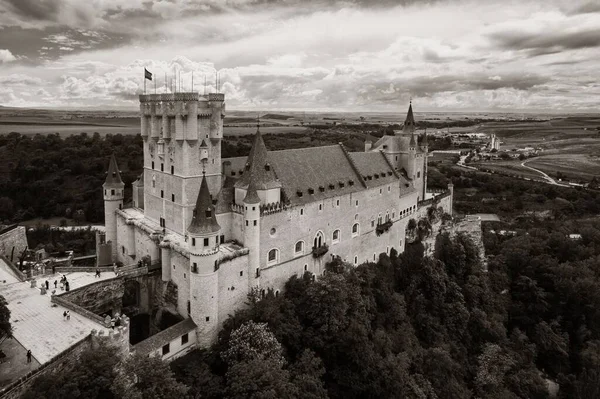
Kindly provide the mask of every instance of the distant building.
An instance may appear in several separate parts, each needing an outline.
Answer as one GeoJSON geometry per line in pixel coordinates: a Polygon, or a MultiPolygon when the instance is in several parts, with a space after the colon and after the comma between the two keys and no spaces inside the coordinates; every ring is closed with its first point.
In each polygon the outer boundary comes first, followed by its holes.
{"type": "Polygon", "coordinates": [[[490,141],[489,145],[490,151],[493,150],[499,151],[500,149],[500,141],[494,133],[492,133],[490,137],[490,141]]]}

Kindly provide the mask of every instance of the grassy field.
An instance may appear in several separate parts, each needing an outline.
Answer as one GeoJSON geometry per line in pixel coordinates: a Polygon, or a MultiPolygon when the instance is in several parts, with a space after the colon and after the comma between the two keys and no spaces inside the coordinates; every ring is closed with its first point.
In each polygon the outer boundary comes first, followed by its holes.
{"type": "Polygon", "coordinates": [[[526,163],[528,165],[542,171],[555,178],[558,172],[570,179],[579,179],[590,180],[594,177],[600,176],[600,157],[582,153],[578,154],[566,154],[546,155],[538,157],[526,163]]]}
{"type": "Polygon", "coordinates": [[[521,166],[521,161],[494,161],[496,162],[474,163],[469,165],[474,166],[481,170],[487,170],[502,174],[511,175],[515,175],[520,176],[524,178],[529,178],[535,180],[543,181],[545,180],[541,174],[534,171],[530,169],[521,166]]]}

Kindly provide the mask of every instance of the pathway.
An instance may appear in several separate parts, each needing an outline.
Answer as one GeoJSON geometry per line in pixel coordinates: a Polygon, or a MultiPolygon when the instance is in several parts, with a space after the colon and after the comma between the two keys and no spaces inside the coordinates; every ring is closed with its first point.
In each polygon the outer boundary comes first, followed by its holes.
{"type": "Polygon", "coordinates": [[[561,186],[568,186],[563,184],[559,183],[549,176],[549,175],[542,171],[533,167],[526,165],[527,162],[537,159],[538,158],[531,158],[521,163],[521,166],[534,171],[542,175],[543,178],[550,184],[561,186]]]}

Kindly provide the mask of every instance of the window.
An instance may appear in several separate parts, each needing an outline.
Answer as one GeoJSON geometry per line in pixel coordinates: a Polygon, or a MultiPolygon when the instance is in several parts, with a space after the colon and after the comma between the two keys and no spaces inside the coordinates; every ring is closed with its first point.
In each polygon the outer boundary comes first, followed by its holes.
{"type": "Polygon", "coordinates": [[[420,171],[418,171],[417,174],[417,178],[420,178],[420,171]]]}
{"type": "Polygon", "coordinates": [[[379,195],[380,194],[381,195],[383,191],[380,187],[379,195]]]}
{"type": "Polygon", "coordinates": [[[323,234],[320,230],[316,235],[314,239],[314,247],[318,248],[322,246],[324,242],[323,234]]]}
{"type": "Polygon", "coordinates": [[[187,312],[189,316],[191,312],[191,301],[188,300],[187,303],[187,312]]]}
{"type": "Polygon", "coordinates": [[[304,271],[308,271],[307,270],[308,265],[306,263],[304,266],[304,271]]]}
{"type": "Polygon", "coordinates": [[[257,226],[257,222],[255,219],[253,222],[254,227],[255,226],[257,226]]]}
{"type": "Polygon", "coordinates": [[[243,271],[240,271],[240,276],[243,276],[243,271]]]}
{"type": "Polygon", "coordinates": [[[210,218],[212,217],[211,210],[212,209],[207,209],[205,212],[205,216],[206,218],[210,218]]]}
{"type": "Polygon", "coordinates": [[[374,252],[373,256],[373,260],[375,263],[376,259],[376,255],[374,252]]]}
{"type": "Polygon", "coordinates": [[[223,244],[225,241],[225,237],[226,236],[222,235],[220,237],[220,244],[223,244]]]}
{"type": "Polygon", "coordinates": [[[388,190],[386,191],[390,192],[391,190],[391,186],[388,186],[388,190]]]}
{"type": "Polygon", "coordinates": [[[336,206],[339,207],[340,205],[340,200],[338,200],[340,199],[336,200],[336,206]]]}
{"type": "Polygon", "coordinates": [[[186,334],[182,335],[181,338],[181,345],[184,345],[188,343],[189,341],[189,337],[187,332],[186,334]]]}
{"type": "Polygon", "coordinates": [[[172,164],[170,168],[171,174],[174,174],[174,167],[172,164]]]}
{"type": "Polygon", "coordinates": [[[355,206],[358,207],[359,206],[359,202],[357,199],[355,202],[355,206]]]}
{"type": "Polygon", "coordinates": [[[153,170],[154,168],[154,161],[152,161],[151,166],[153,170]]]}
{"type": "Polygon", "coordinates": [[[126,247],[122,246],[122,253],[125,254],[125,248],[126,247]]]}
{"type": "Polygon", "coordinates": [[[192,238],[192,246],[195,246],[196,244],[196,239],[194,238],[192,238]]]}
{"type": "Polygon", "coordinates": [[[270,236],[275,236],[276,232],[276,229],[275,228],[271,228],[270,231],[270,236]]]}
{"type": "Polygon", "coordinates": [[[280,252],[276,249],[271,249],[268,253],[268,264],[273,264],[278,262],[278,252],[280,252]]]}
{"type": "Polygon", "coordinates": [[[162,347],[162,354],[163,356],[169,353],[170,351],[170,344],[167,344],[162,347]]]}
{"type": "Polygon", "coordinates": [[[210,246],[209,245],[209,238],[204,238],[204,247],[210,246]]]}
{"type": "Polygon", "coordinates": [[[340,238],[340,230],[338,229],[333,232],[332,239],[333,243],[335,243],[339,242],[340,238]]]}
{"type": "Polygon", "coordinates": [[[318,206],[319,211],[322,211],[322,204],[319,204],[319,208],[318,206]]]}
{"type": "Polygon", "coordinates": [[[111,189],[111,195],[115,195],[115,190],[113,189],[111,189]]]}
{"type": "Polygon", "coordinates": [[[246,220],[246,226],[250,225],[248,224],[248,220],[246,220]]]}
{"type": "Polygon", "coordinates": [[[279,293],[279,290],[276,290],[275,293],[275,297],[278,297],[279,293]]]}
{"type": "Polygon", "coordinates": [[[393,209],[392,212],[392,219],[395,219],[396,213],[395,209],[393,209]]]}
{"type": "Polygon", "coordinates": [[[357,265],[358,263],[358,257],[356,256],[354,256],[354,265],[357,265]]]}
{"type": "Polygon", "coordinates": [[[161,172],[164,172],[164,165],[165,164],[161,163],[161,172]]]}
{"type": "Polygon", "coordinates": [[[388,210],[386,210],[386,219],[385,217],[386,222],[390,221],[390,215],[388,210]]]}
{"type": "Polygon", "coordinates": [[[161,198],[164,198],[164,190],[161,190],[161,198]]]}
{"type": "Polygon", "coordinates": [[[304,241],[298,241],[295,245],[294,251],[296,255],[302,254],[304,250],[304,241]]]}
{"type": "Polygon", "coordinates": [[[372,228],[375,227],[375,220],[371,220],[371,226],[372,228]]]}
{"type": "Polygon", "coordinates": [[[302,209],[304,208],[300,209],[300,214],[301,216],[304,215],[304,209],[302,209]]]}
{"type": "Polygon", "coordinates": [[[260,268],[256,268],[256,276],[254,277],[259,278],[260,276],[260,268]]]}
{"type": "Polygon", "coordinates": [[[198,273],[198,267],[196,262],[195,261],[192,265],[192,270],[190,270],[194,273],[198,273]]]}
{"type": "Polygon", "coordinates": [[[208,316],[207,315],[205,319],[207,323],[208,322],[210,321],[210,317],[208,316]]]}
{"type": "Polygon", "coordinates": [[[171,201],[174,202],[175,202],[175,194],[172,194],[171,197],[171,201]]]}
{"type": "Polygon", "coordinates": [[[186,279],[186,273],[183,274],[184,279],[186,279]]]}
{"type": "Polygon", "coordinates": [[[155,188],[156,183],[155,176],[154,176],[152,180],[152,188],[155,188]]]}
{"type": "Polygon", "coordinates": [[[355,236],[359,235],[359,225],[358,223],[354,223],[352,227],[352,236],[355,237],[355,236]]]}
{"type": "Polygon", "coordinates": [[[383,224],[382,223],[382,218],[381,214],[378,214],[377,223],[379,225],[383,224]]]}

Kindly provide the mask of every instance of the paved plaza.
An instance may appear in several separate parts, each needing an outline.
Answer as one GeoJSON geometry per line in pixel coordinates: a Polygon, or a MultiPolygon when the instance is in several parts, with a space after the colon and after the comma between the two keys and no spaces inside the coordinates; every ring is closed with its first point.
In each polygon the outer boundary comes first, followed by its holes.
{"type": "MultiPolygon", "coordinates": [[[[0,259],[0,294],[6,298],[11,315],[10,321],[13,328],[13,336],[24,348],[31,349],[33,356],[40,364],[44,364],[52,358],[87,336],[94,329],[99,331],[104,330],[107,335],[109,330],[96,322],[79,315],[71,311],[71,317],[69,321],[63,320],[63,313],[66,309],[60,306],[56,306],[50,302],[51,293],[54,288],[53,282],[60,279],[62,274],[49,275],[37,279],[37,288],[31,288],[31,282],[20,282],[8,271],[5,263],[0,259]],[[40,287],[47,278],[50,283],[50,289],[45,295],[41,295],[40,287]]],[[[114,277],[114,273],[102,273],[101,278],[95,278],[93,273],[77,272],[66,274],[71,290],[99,281],[114,277]]],[[[62,292],[59,287],[56,292],[62,292]]]]}

